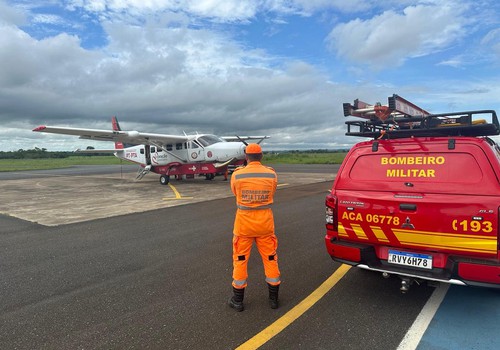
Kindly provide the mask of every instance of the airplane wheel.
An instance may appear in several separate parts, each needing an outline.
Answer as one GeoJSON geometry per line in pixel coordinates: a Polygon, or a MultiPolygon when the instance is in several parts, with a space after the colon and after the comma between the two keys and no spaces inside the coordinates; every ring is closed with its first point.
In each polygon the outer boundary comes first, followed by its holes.
{"type": "Polygon", "coordinates": [[[212,174],[206,174],[205,176],[207,181],[208,180],[213,180],[215,178],[215,174],[211,173],[212,174]]]}
{"type": "Polygon", "coordinates": [[[160,183],[163,185],[167,185],[169,183],[170,177],[169,175],[161,175],[160,178],[160,183]]]}

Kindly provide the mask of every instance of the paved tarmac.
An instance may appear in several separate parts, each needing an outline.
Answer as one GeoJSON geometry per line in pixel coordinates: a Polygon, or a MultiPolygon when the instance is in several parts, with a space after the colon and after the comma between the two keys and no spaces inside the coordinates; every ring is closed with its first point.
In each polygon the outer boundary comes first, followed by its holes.
{"type": "MultiPolygon", "coordinates": [[[[232,196],[228,181],[223,181],[222,175],[209,182],[203,177],[178,181],[173,179],[168,186],[160,185],[158,174],[148,174],[141,180],[135,181],[137,166],[116,166],[84,166],[61,169],[28,172],[0,173],[0,191],[2,198],[0,205],[0,214],[7,215],[37,223],[52,226],[133,213],[228,197],[232,196]]],[[[279,177],[279,186],[284,187],[316,182],[333,181],[339,165],[314,165],[310,166],[298,165],[291,166],[276,165],[279,177]]]]}
{"type": "MultiPolygon", "coordinates": [[[[246,310],[238,314],[227,306],[231,277],[231,230],[234,217],[234,202],[227,183],[219,177],[210,182],[202,178],[172,183],[173,187],[160,185],[156,175],[149,175],[140,182],[134,181],[135,169],[88,167],[51,171],[12,174],[0,173],[0,270],[0,349],[234,349],[263,330],[303,301],[341,265],[331,260],[324,247],[324,199],[339,166],[276,166],[280,180],[274,210],[278,231],[280,264],[283,280],[280,296],[283,305],[277,310],[271,310],[267,304],[266,288],[257,251],[252,254],[250,265],[250,284],[245,297],[246,310]]],[[[378,274],[352,268],[316,305],[263,345],[260,349],[396,349],[434,290],[425,284],[414,285],[405,296],[399,292],[400,280],[395,276],[385,280],[378,274]]],[[[417,349],[496,349],[499,337],[494,326],[499,321],[497,292],[478,288],[452,287],[417,349]]]]}
{"type": "MultiPolygon", "coordinates": [[[[235,207],[233,198],[223,198],[123,215],[54,226],[46,226],[0,214],[0,345],[8,349],[234,349],[280,318],[306,298],[340,266],[329,258],[324,246],[324,199],[332,181],[293,186],[282,184],[277,193],[274,210],[280,245],[278,251],[283,281],[280,291],[281,307],[276,310],[270,309],[259,255],[255,249],[250,259],[249,286],[245,294],[245,312],[237,313],[226,304],[231,292],[231,233],[235,207]]],[[[406,295],[400,294],[398,278],[386,280],[378,274],[352,269],[338,285],[305,314],[264,345],[261,349],[395,349],[432,291],[428,286],[415,287],[406,295]]],[[[154,181],[144,188],[153,193],[162,186],[154,181]]],[[[200,178],[199,192],[218,182],[207,183],[200,178]]],[[[93,184],[94,180],[77,177],[79,183],[93,184]]]]}

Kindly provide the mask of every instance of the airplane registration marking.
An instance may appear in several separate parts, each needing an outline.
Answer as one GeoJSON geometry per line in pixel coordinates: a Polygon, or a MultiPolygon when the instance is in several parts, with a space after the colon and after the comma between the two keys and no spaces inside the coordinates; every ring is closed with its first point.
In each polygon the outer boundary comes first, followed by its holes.
{"type": "Polygon", "coordinates": [[[166,197],[162,199],[164,200],[170,200],[187,199],[191,199],[194,197],[182,197],[181,195],[173,185],[169,183],[168,185],[172,190],[174,192],[175,198],[166,197]]]}

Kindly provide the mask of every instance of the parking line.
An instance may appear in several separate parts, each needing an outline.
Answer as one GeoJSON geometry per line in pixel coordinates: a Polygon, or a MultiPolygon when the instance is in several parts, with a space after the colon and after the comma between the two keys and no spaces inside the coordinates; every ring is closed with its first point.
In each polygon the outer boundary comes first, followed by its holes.
{"type": "Polygon", "coordinates": [[[181,199],[191,199],[194,197],[182,197],[175,187],[169,183],[168,186],[171,188],[175,195],[175,198],[163,198],[163,200],[181,199]]]}
{"type": "Polygon", "coordinates": [[[396,350],[412,350],[416,349],[420,341],[441,304],[449,288],[449,284],[440,283],[436,288],[428,300],[401,342],[396,350]]]}
{"type": "Polygon", "coordinates": [[[287,327],[308,310],[328,292],[332,288],[337,284],[340,280],[349,270],[352,266],[342,264],[333,274],[314,291],[297,305],[277,320],[272,324],[250,339],[235,349],[238,350],[250,350],[257,349],[283,330],[287,327]]]}

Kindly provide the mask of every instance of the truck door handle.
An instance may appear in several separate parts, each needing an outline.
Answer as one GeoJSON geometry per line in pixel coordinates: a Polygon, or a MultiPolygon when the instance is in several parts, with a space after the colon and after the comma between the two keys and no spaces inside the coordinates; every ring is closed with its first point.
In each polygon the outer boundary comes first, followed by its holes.
{"type": "Polygon", "coordinates": [[[403,204],[405,203],[401,204],[400,203],[399,207],[401,211],[415,211],[417,209],[417,205],[415,204],[403,204]]]}

